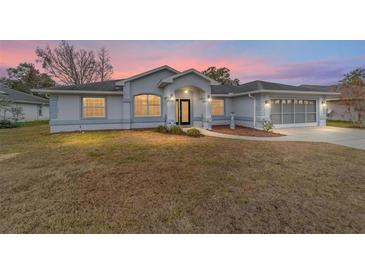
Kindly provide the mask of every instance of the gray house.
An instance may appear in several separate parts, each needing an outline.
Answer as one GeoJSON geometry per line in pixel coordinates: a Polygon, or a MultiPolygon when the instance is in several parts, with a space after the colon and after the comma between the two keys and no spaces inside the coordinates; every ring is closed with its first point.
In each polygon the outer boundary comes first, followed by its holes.
{"type": "MultiPolygon", "coordinates": [[[[0,99],[4,99],[11,102],[10,107],[20,107],[24,115],[24,119],[21,121],[45,120],[49,120],[49,103],[48,99],[47,99],[11,89],[4,85],[0,83],[0,99]]],[[[6,110],[4,109],[0,109],[0,120],[7,119],[11,117],[11,111],[6,110]]]]}
{"type": "Polygon", "coordinates": [[[339,94],[329,91],[320,91],[308,88],[261,81],[255,81],[236,86],[226,86],[219,83],[194,69],[180,72],[168,66],[163,66],[125,79],[71,86],[62,86],[35,91],[50,94],[50,124],[51,132],[91,130],[144,128],[153,128],[159,125],[177,125],[209,128],[213,125],[222,125],[229,124],[232,114],[237,125],[258,128],[262,128],[264,121],[271,120],[275,127],[290,127],[325,126],[326,120],[326,99],[339,94]]]}

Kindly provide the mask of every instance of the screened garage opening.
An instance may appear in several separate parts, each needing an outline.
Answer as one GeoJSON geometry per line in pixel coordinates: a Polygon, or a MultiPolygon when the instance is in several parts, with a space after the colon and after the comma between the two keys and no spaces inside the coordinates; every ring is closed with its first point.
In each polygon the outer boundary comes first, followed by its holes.
{"type": "Polygon", "coordinates": [[[316,100],[287,99],[271,99],[271,120],[274,125],[279,125],[302,124],[312,124],[317,122],[316,104],[316,100]]]}

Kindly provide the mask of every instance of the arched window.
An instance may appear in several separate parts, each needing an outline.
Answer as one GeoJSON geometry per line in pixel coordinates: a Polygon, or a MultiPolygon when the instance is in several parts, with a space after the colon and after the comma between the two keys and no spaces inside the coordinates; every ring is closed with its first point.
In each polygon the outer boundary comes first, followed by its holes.
{"type": "Polygon", "coordinates": [[[137,116],[161,116],[161,97],[159,96],[153,95],[149,95],[143,94],[145,95],[139,95],[134,97],[134,115],[137,116]]]}

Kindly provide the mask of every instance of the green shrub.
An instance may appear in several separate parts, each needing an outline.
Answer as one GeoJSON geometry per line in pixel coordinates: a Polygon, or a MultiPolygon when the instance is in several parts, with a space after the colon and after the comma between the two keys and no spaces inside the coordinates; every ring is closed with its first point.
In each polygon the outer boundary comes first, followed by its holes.
{"type": "Polygon", "coordinates": [[[271,132],[273,128],[273,125],[271,121],[264,121],[263,126],[264,131],[269,132],[271,132]]]}
{"type": "Polygon", "coordinates": [[[177,125],[174,125],[172,126],[168,129],[168,132],[171,134],[183,134],[183,131],[181,127],[177,125]]]}
{"type": "Polygon", "coordinates": [[[18,124],[8,120],[1,120],[0,123],[0,128],[13,128],[18,127],[18,124]]]}
{"type": "Polygon", "coordinates": [[[168,128],[166,126],[162,125],[161,125],[157,127],[156,130],[158,132],[163,133],[167,133],[168,132],[168,128]]]}
{"type": "Polygon", "coordinates": [[[191,128],[187,130],[187,135],[191,137],[197,137],[201,136],[201,134],[199,130],[195,128],[191,128]]]}

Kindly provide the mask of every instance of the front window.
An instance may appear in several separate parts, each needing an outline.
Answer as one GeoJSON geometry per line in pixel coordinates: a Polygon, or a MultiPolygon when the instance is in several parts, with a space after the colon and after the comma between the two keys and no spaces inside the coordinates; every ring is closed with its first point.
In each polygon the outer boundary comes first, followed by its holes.
{"type": "Polygon", "coordinates": [[[105,118],[105,98],[100,98],[84,97],[85,98],[82,98],[83,118],[105,118]]]}
{"type": "Polygon", "coordinates": [[[161,98],[160,96],[152,95],[139,95],[134,97],[134,115],[137,116],[161,116],[161,98]]]}
{"type": "Polygon", "coordinates": [[[212,102],[212,109],[211,114],[214,115],[218,116],[219,115],[224,115],[225,112],[224,107],[224,99],[213,99],[212,102]]]}

